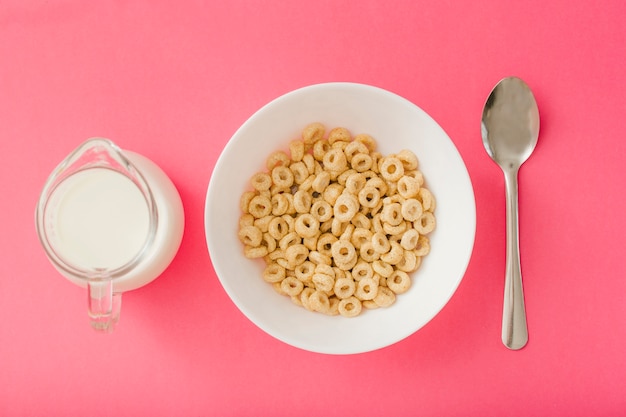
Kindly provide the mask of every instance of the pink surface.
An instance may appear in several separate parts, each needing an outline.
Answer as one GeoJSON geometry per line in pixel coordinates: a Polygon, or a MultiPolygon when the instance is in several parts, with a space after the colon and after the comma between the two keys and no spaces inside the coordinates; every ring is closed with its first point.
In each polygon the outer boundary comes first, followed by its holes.
{"type": "Polygon", "coordinates": [[[0,416],[328,415],[459,416],[614,416],[626,414],[626,334],[625,193],[626,110],[624,2],[544,1],[402,1],[304,2],[29,1],[10,0],[0,3],[0,185],[2,190],[0,234],[0,416]],[[228,138],[258,107],[295,88],[327,81],[353,81],[379,86],[407,98],[431,114],[449,134],[465,160],[475,188],[477,207],[476,243],[467,274],[451,301],[432,322],[404,341],[375,352],[350,356],[328,356],[302,351],[271,338],[248,321],[227,297],[214,273],[204,239],[202,207],[213,167],[228,138]],[[60,160],[79,143],[90,136],[104,136],[157,162],[178,186],[186,211],[186,231],[179,254],[166,272],[151,285],[125,295],[121,323],[113,335],[98,335],[87,326],[85,293],[55,273],[39,245],[34,228],[34,207],[45,179],[60,160]],[[538,148],[520,172],[520,209],[522,261],[530,337],[528,345],[519,352],[508,351],[500,342],[504,260],[504,195],[502,174],[482,148],[479,125],[482,106],[491,86],[506,75],[521,75],[534,90],[540,108],[541,130],[538,148]]]}

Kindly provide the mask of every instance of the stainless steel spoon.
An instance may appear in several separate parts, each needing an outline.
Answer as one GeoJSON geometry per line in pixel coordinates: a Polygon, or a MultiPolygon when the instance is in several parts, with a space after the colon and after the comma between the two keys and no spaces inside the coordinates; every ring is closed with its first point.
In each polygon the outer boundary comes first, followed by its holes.
{"type": "Polygon", "coordinates": [[[504,173],[506,190],[506,211],[507,225],[505,286],[502,329],[502,342],[510,349],[519,349],[526,345],[528,337],[520,264],[519,246],[518,199],[518,170],[531,154],[537,144],[539,128],[539,114],[535,98],[526,83],[517,77],[508,77],[500,81],[490,93],[483,110],[481,128],[483,144],[490,157],[500,166],[504,173]]]}

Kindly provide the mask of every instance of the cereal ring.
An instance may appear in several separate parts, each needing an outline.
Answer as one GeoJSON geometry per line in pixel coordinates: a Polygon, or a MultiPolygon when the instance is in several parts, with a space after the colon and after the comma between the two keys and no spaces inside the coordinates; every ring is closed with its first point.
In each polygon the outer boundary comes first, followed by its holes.
{"type": "Polygon", "coordinates": [[[360,228],[369,230],[371,227],[371,222],[369,218],[364,214],[358,211],[352,219],[351,222],[356,228],[360,228]]]}
{"type": "Polygon", "coordinates": [[[320,264],[315,266],[315,273],[324,274],[328,275],[334,279],[335,277],[335,271],[332,266],[324,264],[320,264]]]}
{"type": "Polygon", "coordinates": [[[263,233],[263,237],[261,242],[260,245],[262,246],[266,246],[268,250],[268,254],[276,250],[277,244],[276,239],[275,239],[268,233],[263,233]]]}
{"type": "Polygon", "coordinates": [[[336,296],[340,299],[345,299],[351,297],[354,293],[356,289],[356,284],[354,280],[350,278],[344,278],[340,278],[336,279],[333,289],[336,296]]]}
{"type": "Polygon", "coordinates": [[[375,260],[372,264],[373,271],[381,276],[386,278],[390,276],[393,272],[394,271],[393,267],[389,264],[385,262],[380,260],[375,260]]]}
{"type": "Polygon", "coordinates": [[[315,177],[312,183],[312,188],[315,192],[322,193],[329,186],[330,182],[330,175],[327,171],[323,171],[318,174],[315,177]]]}
{"type": "Polygon", "coordinates": [[[281,216],[286,213],[289,207],[289,201],[285,194],[280,193],[278,194],[274,194],[271,199],[272,210],[271,214],[275,216],[281,216]]]}
{"type": "Polygon", "coordinates": [[[421,217],[423,212],[423,209],[421,204],[418,200],[413,198],[409,198],[402,203],[401,212],[404,219],[408,221],[415,221],[421,217]]]}
{"type": "Polygon", "coordinates": [[[413,229],[409,229],[404,233],[402,235],[400,243],[401,247],[406,250],[412,250],[416,248],[418,242],[419,234],[417,230],[413,229]]]}
{"type": "Polygon", "coordinates": [[[315,268],[315,264],[310,261],[305,261],[298,265],[294,270],[296,278],[304,283],[311,282],[314,272],[315,268]]]}
{"type": "Polygon", "coordinates": [[[356,249],[360,249],[363,244],[367,242],[371,242],[372,233],[368,228],[364,228],[356,227],[352,233],[350,240],[353,245],[356,249]]]}
{"type": "Polygon", "coordinates": [[[303,156],[304,156],[305,150],[304,142],[300,140],[294,140],[290,142],[289,146],[291,158],[292,161],[296,162],[301,161],[303,156]]]}
{"type": "Polygon", "coordinates": [[[398,203],[393,203],[389,204],[384,204],[381,214],[381,218],[382,222],[387,223],[393,226],[397,226],[404,220],[402,214],[402,206],[398,203]]]}
{"type": "Polygon", "coordinates": [[[411,280],[409,275],[405,271],[396,270],[387,280],[387,287],[396,294],[401,294],[405,292],[410,288],[411,284],[411,280]]]}
{"type": "Polygon", "coordinates": [[[265,246],[260,246],[254,247],[246,245],[245,247],[244,245],[244,255],[248,258],[252,259],[265,257],[268,253],[268,248],[265,246]]]}
{"type": "Polygon", "coordinates": [[[366,185],[364,188],[359,191],[358,196],[358,201],[362,206],[370,208],[375,207],[379,203],[381,195],[379,189],[375,187],[366,185]]]}
{"type": "Polygon", "coordinates": [[[352,243],[346,240],[339,240],[332,244],[331,249],[332,256],[336,263],[350,263],[357,258],[356,250],[352,243]]]}
{"type": "Polygon", "coordinates": [[[370,152],[375,151],[377,144],[374,138],[367,134],[358,134],[354,137],[354,141],[362,143],[367,147],[370,152]]]}
{"type": "Polygon", "coordinates": [[[270,283],[279,282],[285,279],[286,274],[286,270],[277,263],[271,263],[264,269],[263,274],[263,278],[265,281],[270,283]]]}
{"type": "Polygon", "coordinates": [[[246,226],[252,226],[254,223],[255,217],[248,213],[245,214],[242,214],[239,219],[239,226],[240,228],[246,226]]]}
{"type": "Polygon", "coordinates": [[[314,273],[312,280],[317,290],[327,292],[332,290],[334,286],[335,282],[334,278],[328,274],[322,273],[314,273]]]}
{"type": "Polygon", "coordinates": [[[252,176],[250,182],[254,189],[260,191],[269,190],[272,184],[272,180],[269,174],[263,172],[259,172],[252,176]]]}
{"type": "Polygon", "coordinates": [[[362,243],[360,247],[359,252],[361,259],[367,262],[372,262],[379,259],[380,253],[375,250],[373,246],[371,241],[367,241],[362,243]]]}
{"type": "Polygon", "coordinates": [[[312,200],[312,195],[307,192],[302,190],[298,190],[294,195],[294,207],[297,213],[309,213],[311,208],[312,200]]]}
{"type": "Polygon", "coordinates": [[[289,226],[286,221],[283,217],[274,217],[270,222],[268,228],[268,232],[270,236],[277,240],[281,240],[289,231],[289,226]]]}
{"type": "Polygon", "coordinates": [[[287,224],[289,228],[289,232],[295,232],[295,219],[291,215],[287,214],[284,215],[280,217],[283,218],[287,224]]]}
{"type": "Polygon", "coordinates": [[[435,202],[434,198],[432,194],[428,189],[424,188],[420,188],[418,195],[418,198],[421,203],[424,210],[427,211],[434,212],[435,208],[435,202]]]}
{"type": "Polygon", "coordinates": [[[418,258],[413,251],[409,250],[404,250],[402,259],[395,265],[398,270],[406,272],[412,272],[417,269],[418,265],[418,258]]]}
{"type": "Polygon", "coordinates": [[[367,154],[363,153],[358,153],[352,157],[350,163],[352,168],[359,172],[364,172],[371,169],[373,165],[373,160],[371,156],[367,154]]]}
{"type": "Polygon", "coordinates": [[[293,198],[293,194],[289,193],[285,193],[287,194],[284,194],[287,199],[288,203],[288,207],[286,213],[284,214],[291,215],[296,214],[296,211],[294,205],[293,198]]]}
{"type": "Polygon", "coordinates": [[[331,205],[335,205],[337,199],[343,192],[344,188],[341,184],[333,183],[326,188],[323,193],[323,199],[331,205]]]}
{"type": "Polygon", "coordinates": [[[332,264],[332,260],[330,256],[323,254],[318,251],[310,251],[309,254],[309,260],[315,264],[317,265],[322,264],[330,265],[332,264]]]}
{"type": "Polygon", "coordinates": [[[303,213],[298,216],[295,221],[295,230],[297,234],[301,237],[306,238],[310,238],[315,236],[319,231],[320,222],[310,213],[303,213]]]}
{"type": "Polygon", "coordinates": [[[356,195],[363,189],[366,183],[366,180],[364,175],[360,173],[352,173],[346,180],[345,189],[348,193],[356,195]]]}
{"type": "Polygon", "coordinates": [[[242,194],[242,195],[240,199],[240,207],[241,211],[245,214],[249,214],[249,208],[250,202],[256,195],[257,194],[253,191],[247,191],[242,194]]]}
{"type": "Polygon", "coordinates": [[[353,296],[340,300],[338,307],[339,314],[345,317],[354,317],[359,315],[362,309],[362,305],[360,301],[356,297],[353,296]]]}
{"type": "Polygon", "coordinates": [[[335,179],[338,184],[345,186],[346,182],[349,176],[357,173],[357,171],[352,169],[345,169],[347,170],[341,172],[335,179]]]}
{"type": "Polygon", "coordinates": [[[253,225],[251,226],[246,226],[242,227],[239,231],[238,236],[241,242],[245,245],[255,247],[260,246],[263,234],[260,229],[253,225]]]}
{"type": "Polygon", "coordinates": [[[291,161],[288,155],[283,151],[278,150],[270,154],[266,161],[266,166],[269,171],[273,170],[277,166],[289,166],[291,161]]]}
{"type": "Polygon", "coordinates": [[[418,160],[415,154],[411,151],[405,148],[395,155],[399,159],[403,166],[405,171],[417,170],[418,166],[418,160]]]}
{"type": "Polygon", "coordinates": [[[414,248],[414,253],[419,257],[425,256],[429,253],[430,249],[429,239],[426,236],[420,235],[415,249],[414,248]]]}
{"type": "Polygon", "coordinates": [[[315,174],[311,174],[299,185],[298,190],[300,191],[304,191],[309,192],[311,189],[314,181],[315,181],[316,176],[315,174]]]}
{"type": "Polygon", "coordinates": [[[375,251],[381,254],[385,254],[391,249],[391,245],[386,235],[382,232],[375,232],[372,237],[372,245],[375,251]]]}
{"type": "Polygon", "coordinates": [[[248,208],[248,212],[258,219],[267,216],[271,213],[272,209],[272,204],[270,198],[261,195],[257,195],[251,199],[248,208]]]}
{"type": "Polygon", "coordinates": [[[379,166],[380,172],[384,180],[393,182],[398,181],[404,174],[404,168],[398,157],[389,156],[382,159],[379,166]]]}
{"type": "Polygon", "coordinates": [[[359,206],[359,202],[355,196],[347,193],[344,193],[338,197],[333,208],[333,212],[336,219],[341,222],[350,222],[354,216],[358,212],[359,206]]]}
{"type": "Polygon", "coordinates": [[[348,223],[343,223],[336,218],[332,218],[331,223],[331,230],[330,230],[332,234],[338,237],[344,232],[348,223]]]}
{"type": "Polygon", "coordinates": [[[378,285],[373,278],[365,278],[357,282],[357,287],[355,292],[355,296],[359,299],[363,301],[364,300],[371,300],[375,298],[378,292],[378,285]]]}
{"type": "Polygon", "coordinates": [[[308,146],[312,145],[319,140],[323,138],[326,129],[324,125],[318,122],[315,122],[308,125],[303,129],[302,133],[302,137],[304,144],[308,146]]]}
{"type": "Polygon", "coordinates": [[[369,278],[371,279],[373,275],[373,271],[372,267],[370,263],[365,261],[359,261],[352,269],[352,276],[355,281],[360,281],[363,279],[369,278]]]}
{"type": "Polygon", "coordinates": [[[302,243],[310,250],[316,250],[317,246],[317,241],[320,234],[320,232],[316,231],[315,235],[314,235],[310,237],[305,237],[302,239],[302,243]]]}
{"type": "Polygon", "coordinates": [[[321,313],[325,313],[329,311],[330,307],[330,303],[328,295],[321,291],[315,290],[308,298],[308,303],[311,310],[316,311],[321,313]]]}
{"type": "Polygon", "coordinates": [[[271,172],[271,179],[276,186],[288,188],[291,187],[294,181],[294,175],[292,171],[286,166],[280,165],[273,168],[271,172]]]}
{"type": "Polygon", "coordinates": [[[435,229],[436,223],[434,215],[430,212],[426,211],[413,223],[413,227],[421,234],[424,235],[430,233],[435,229]]]}
{"type": "Polygon", "coordinates": [[[398,180],[397,185],[397,190],[400,195],[405,199],[412,198],[418,195],[420,189],[420,185],[417,179],[407,175],[406,175],[398,180]]]}
{"type": "Polygon", "coordinates": [[[380,259],[392,265],[395,265],[401,261],[404,251],[401,246],[397,242],[391,241],[390,243],[391,249],[386,253],[381,255],[380,259]]]}
{"type": "Polygon", "coordinates": [[[285,235],[284,237],[279,240],[279,245],[280,249],[286,251],[288,247],[302,243],[301,242],[301,237],[294,231],[295,232],[290,232],[285,235]]]}
{"type": "Polygon", "coordinates": [[[310,174],[304,162],[300,161],[290,165],[289,168],[293,174],[295,184],[301,184],[307,179],[310,174]]]}
{"type": "Polygon", "coordinates": [[[313,146],[313,155],[314,159],[318,161],[322,161],[324,157],[324,156],[331,148],[331,146],[327,140],[322,139],[322,140],[317,141],[313,146]]]}
{"type": "Polygon", "coordinates": [[[339,237],[339,240],[346,240],[350,241],[353,233],[355,229],[354,225],[350,223],[347,223],[343,229],[343,230],[339,237]]]}
{"type": "Polygon", "coordinates": [[[311,296],[315,291],[313,288],[305,287],[300,294],[300,301],[304,308],[310,311],[314,311],[312,307],[310,306],[309,301],[309,300],[311,296]]]}
{"type": "Polygon", "coordinates": [[[287,296],[294,297],[300,294],[304,288],[303,283],[294,277],[286,277],[280,284],[282,290],[287,296]]]}
{"type": "Polygon", "coordinates": [[[317,244],[317,248],[316,246],[317,251],[325,255],[330,256],[332,255],[331,250],[332,244],[336,242],[339,239],[331,233],[323,233],[318,239],[317,244]]]}
{"type": "Polygon", "coordinates": [[[359,153],[369,154],[369,150],[366,145],[359,141],[352,141],[345,146],[344,152],[349,163],[352,160],[353,156],[359,153]]]}
{"type": "Polygon", "coordinates": [[[331,129],[328,135],[328,140],[331,145],[335,142],[340,141],[350,142],[352,138],[350,133],[347,128],[341,127],[337,127],[332,129],[331,129]]]}
{"type": "Polygon", "coordinates": [[[309,175],[314,174],[316,165],[316,162],[314,158],[310,153],[306,153],[303,157],[302,161],[305,165],[309,174],[309,175]]]}
{"type": "Polygon", "coordinates": [[[332,218],[333,210],[329,203],[323,200],[318,200],[312,204],[310,212],[318,221],[318,222],[322,223],[332,218]]]}
{"type": "Polygon", "coordinates": [[[346,169],[347,165],[347,161],[346,157],[344,153],[341,149],[330,149],[324,156],[322,161],[325,168],[331,171],[341,172],[346,169]]]}
{"type": "Polygon", "coordinates": [[[392,290],[387,287],[379,286],[378,288],[378,292],[376,296],[373,301],[380,307],[388,307],[394,303],[396,299],[396,295],[392,290]]]}
{"type": "Polygon", "coordinates": [[[300,264],[302,264],[307,258],[309,254],[310,250],[302,244],[295,244],[285,249],[285,258],[290,266],[293,266],[289,269],[293,269],[300,264]]]}
{"type": "Polygon", "coordinates": [[[339,315],[338,307],[339,303],[340,300],[336,297],[329,297],[329,310],[323,313],[332,316],[339,315]]]}
{"type": "Polygon", "coordinates": [[[393,226],[388,223],[384,223],[382,224],[383,228],[383,232],[391,236],[401,236],[407,229],[407,222],[403,221],[398,225],[397,226],[393,226]]]}
{"type": "Polygon", "coordinates": [[[274,216],[268,215],[254,220],[254,223],[253,223],[255,227],[259,228],[263,233],[268,232],[269,228],[269,225],[274,216]]]}

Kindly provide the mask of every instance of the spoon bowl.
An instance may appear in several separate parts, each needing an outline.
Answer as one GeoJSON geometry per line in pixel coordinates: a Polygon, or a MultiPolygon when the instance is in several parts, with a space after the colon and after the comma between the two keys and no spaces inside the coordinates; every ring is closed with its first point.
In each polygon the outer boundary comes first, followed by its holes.
{"type": "Polygon", "coordinates": [[[521,275],[519,247],[518,194],[518,170],[532,153],[537,143],[539,131],[539,114],[537,105],[531,90],[524,81],[516,77],[508,77],[501,80],[492,90],[483,109],[481,128],[483,144],[488,154],[501,168],[505,176],[506,194],[507,241],[504,302],[503,308],[502,341],[510,349],[520,349],[525,346],[528,340],[528,334],[521,275]]]}

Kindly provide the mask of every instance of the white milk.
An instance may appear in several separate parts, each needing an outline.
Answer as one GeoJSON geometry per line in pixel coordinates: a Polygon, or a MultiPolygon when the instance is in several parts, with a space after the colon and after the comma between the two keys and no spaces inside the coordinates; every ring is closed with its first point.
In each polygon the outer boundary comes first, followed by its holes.
{"type": "Polygon", "coordinates": [[[143,195],[137,186],[127,177],[111,169],[101,168],[94,168],[81,171],[68,177],[52,194],[50,202],[57,207],[55,219],[51,219],[55,234],[52,243],[59,255],[69,263],[83,270],[91,270],[97,268],[116,269],[131,261],[141,250],[148,236],[150,215],[148,207],[143,195]]]}
{"type": "MultiPolygon", "coordinates": [[[[79,267],[98,267],[115,268],[123,265],[133,258],[143,247],[149,228],[149,211],[143,195],[130,179],[114,171],[104,168],[92,168],[73,175],[54,191],[51,202],[60,202],[54,222],[56,241],[52,243],[63,258],[79,267]]],[[[132,290],[147,284],[159,276],[172,261],[181,243],[184,229],[184,213],[180,195],[167,175],[154,163],[141,155],[128,151],[122,151],[143,176],[151,190],[157,209],[157,228],[153,241],[135,268],[123,276],[113,280],[114,291],[121,292],[132,290]]],[[[86,281],[75,277],[60,269],[60,273],[75,284],[86,287],[86,281]]]]}

